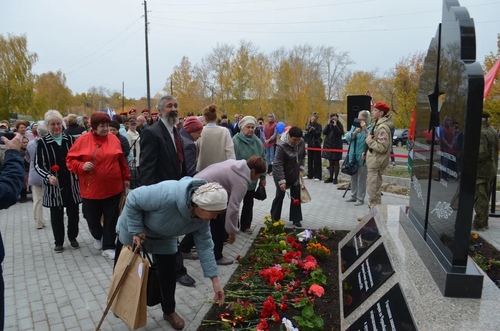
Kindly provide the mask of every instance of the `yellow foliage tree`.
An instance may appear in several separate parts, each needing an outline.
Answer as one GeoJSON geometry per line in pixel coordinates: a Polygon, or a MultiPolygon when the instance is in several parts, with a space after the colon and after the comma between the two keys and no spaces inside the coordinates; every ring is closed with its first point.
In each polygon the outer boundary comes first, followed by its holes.
{"type": "Polygon", "coordinates": [[[9,118],[9,113],[29,114],[32,105],[35,77],[32,72],[32,68],[38,59],[37,54],[28,51],[26,35],[17,36],[8,34],[6,39],[3,35],[0,35],[0,100],[3,100],[0,104],[0,118],[5,119],[9,118]]]}
{"type": "Polygon", "coordinates": [[[180,113],[184,116],[189,112],[198,113],[205,103],[200,83],[194,78],[192,66],[187,56],[184,56],[179,65],[174,67],[174,71],[167,82],[163,90],[168,94],[173,93],[179,103],[180,113]]]}
{"type": "Polygon", "coordinates": [[[50,71],[37,76],[35,84],[35,91],[33,105],[30,110],[30,113],[34,119],[42,119],[46,111],[50,109],[54,109],[59,111],[63,114],[66,114],[74,103],[74,99],[71,91],[66,84],[66,77],[60,70],[55,73],[50,71]]]}

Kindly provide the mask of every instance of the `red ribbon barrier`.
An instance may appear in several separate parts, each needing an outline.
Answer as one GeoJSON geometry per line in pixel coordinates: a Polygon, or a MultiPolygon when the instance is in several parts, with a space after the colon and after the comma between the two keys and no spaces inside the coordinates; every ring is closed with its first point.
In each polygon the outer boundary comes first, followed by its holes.
{"type": "MultiPolygon", "coordinates": [[[[322,148],[314,147],[306,147],[306,150],[316,151],[335,152],[341,152],[343,153],[348,151],[349,150],[339,149],[322,148]]],[[[391,157],[408,158],[408,155],[406,154],[390,154],[391,157]]]]}

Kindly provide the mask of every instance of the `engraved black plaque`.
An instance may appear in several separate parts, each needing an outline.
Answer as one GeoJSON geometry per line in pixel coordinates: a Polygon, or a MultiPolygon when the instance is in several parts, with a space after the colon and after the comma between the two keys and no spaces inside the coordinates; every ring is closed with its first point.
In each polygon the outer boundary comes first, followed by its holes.
{"type": "Polygon", "coordinates": [[[371,218],[340,250],[341,258],[341,268],[342,274],[357,261],[360,256],[378,240],[381,236],[379,230],[377,226],[374,218],[371,218]]]}
{"type": "Polygon", "coordinates": [[[383,243],[368,255],[366,259],[347,276],[342,282],[343,290],[343,296],[344,318],[350,314],[374,292],[382,284],[395,272],[391,264],[386,250],[384,244],[383,243]]]}
{"type": "Polygon", "coordinates": [[[395,284],[388,292],[349,327],[345,331],[372,331],[379,330],[402,331],[400,330],[408,331],[417,330],[405,299],[399,284],[395,284]]]}

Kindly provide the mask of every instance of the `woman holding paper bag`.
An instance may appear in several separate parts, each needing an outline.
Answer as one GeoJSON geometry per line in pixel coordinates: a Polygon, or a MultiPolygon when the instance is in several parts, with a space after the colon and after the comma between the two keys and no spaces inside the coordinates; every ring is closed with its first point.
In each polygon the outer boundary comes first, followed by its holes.
{"type": "Polygon", "coordinates": [[[213,252],[214,246],[211,236],[209,221],[213,219],[227,208],[227,192],[222,186],[216,183],[208,183],[204,180],[186,177],[178,181],[164,181],[153,185],[140,187],[130,192],[117,226],[119,237],[116,250],[116,261],[123,245],[142,244],[156,258],[161,282],[163,318],[169,322],[173,328],[179,330],[183,329],[185,322],[175,313],[175,289],[176,285],[175,264],[175,258],[177,250],[177,237],[189,233],[193,234],[204,276],[211,278],[215,294],[214,301],[222,305],[224,301],[224,293],[217,276],[217,266],[213,252]]]}

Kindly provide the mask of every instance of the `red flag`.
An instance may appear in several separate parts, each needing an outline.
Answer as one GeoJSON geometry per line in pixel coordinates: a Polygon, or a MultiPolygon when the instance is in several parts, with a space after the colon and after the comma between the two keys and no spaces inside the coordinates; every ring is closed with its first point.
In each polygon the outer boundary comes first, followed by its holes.
{"type": "Polygon", "coordinates": [[[500,68],[500,58],[484,77],[485,82],[484,87],[484,99],[486,99],[494,82],[498,72],[500,68]]]}

